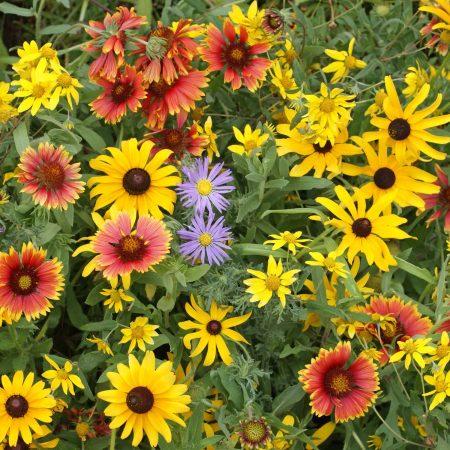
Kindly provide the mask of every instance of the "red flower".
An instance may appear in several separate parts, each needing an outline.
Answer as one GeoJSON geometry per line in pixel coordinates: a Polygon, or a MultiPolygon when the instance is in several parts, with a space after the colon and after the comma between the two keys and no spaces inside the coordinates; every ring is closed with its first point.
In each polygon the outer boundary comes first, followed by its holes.
{"type": "Polygon", "coordinates": [[[171,83],[166,83],[162,77],[158,82],[150,83],[147,89],[147,96],[143,103],[143,108],[144,112],[147,117],[147,127],[154,129],[162,129],[169,114],[185,117],[190,110],[195,108],[195,102],[205,95],[201,89],[207,86],[208,82],[205,71],[192,70],[187,74],[180,74],[178,78],[171,83]]]}
{"type": "Polygon", "coordinates": [[[311,364],[307,365],[305,369],[299,371],[299,380],[306,392],[310,394],[312,410],[318,416],[331,415],[334,409],[336,422],[344,422],[364,415],[375,402],[379,388],[379,380],[375,364],[366,356],[361,353],[352,364],[346,367],[351,357],[351,346],[349,342],[339,342],[335,349],[326,350],[322,348],[318,356],[311,360],[311,364]]]}
{"type": "Polygon", "coordinates": [[[192,25],[190,20],[182,19],[171,28],[163,26],[162,22],[158,22],[158,26],[149,33],[148,37],[140,39],[146,41],[147,45],[140,43],[137,44],[138,50],[132,53],[140,55],[135,64],[138,70],[142,70],[144,79],[147,83],[158,82],[161,75],[166,83],[170,84],[177,78],[179,73],[184,74],[188,73],[191,61],[198,52],[198,45],[190,36],[191,33],[199,31],[200,27],[196,25],[192,25]]]}
{"type": "Polygon", "coordinates": [[[264,80],[266,71],[271,65],[271,61],[265,58],[256,57],[255,55],[268,51],[271,45],[265,43],[260,43],[253,45],[248,44],[248,34],[246,29],[240,25],[240,33],[236,35],[235,29],[232,23],[227,19],[224,23],[223,30],[224,34],[213,24],[208,25],[207,36],[203,53],[204,58],[209,64],[209,71],[216,71],[225,68],[224,81],[230,82],[233,90],[239,89],[243,83],[252,92],[256,90],[259,86],[259,81],[264,80]]]}
{"type": "Polygon", "coordinates": [[[121,5],[113,15],[107,13],[103,21],[104,22],[90,21],[86,31],[93,39],[86,44],[85,49],[89,52],[96,52],[101,51],[101,53],[91,65],[89,71],[89,76],[92,78],[102,77],[112,81],[115,79],[118,68],[124,64],[125,58],[125,45],[128,38],[133,34],[134,29],[138,28],[146,22],[145,17],[136,15],[133,8],[129,9],[121,5]]]}
{"type": "Polygon", "coordinates": [[[122,75],[118,70],[114,83],[105,79],[101,79],[96,82],[106,90],[95,100],[91,103],[92,109],[96,114],[97,117],[102,117],[108,123],[117,123],[126,114],[127,108],[132,112],[136,112],[141,106],[140,100],[144,99],[146,95],[145,89],[142,87],[143,81],[142,73],[136,73],[135,69],[127,65],[122,75]]]}
{"type": "Polygon", "coordinates": [[[423,195],[422,197],[425,202],[425,208],[428,210],[437,206],[437,210],[431,215],[427,221],[428,224],[433,221],[443,216],[444,216],[444,229],[446,232],[450,232],[450,192],[449,179],[446,173],[437,165],[435,165],[435,169],[438,179],[434,184],[440,185],[441,189],[438,194],[428,195],[423,195]]]}

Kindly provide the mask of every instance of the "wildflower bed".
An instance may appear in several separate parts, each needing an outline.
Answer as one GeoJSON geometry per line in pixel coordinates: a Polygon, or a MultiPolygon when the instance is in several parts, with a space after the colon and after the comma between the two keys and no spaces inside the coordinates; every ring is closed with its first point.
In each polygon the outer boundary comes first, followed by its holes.
{"type": "Polygon", "coordinates": [[[0,1],[0,176],[0,449],[42,448],[101,450],[143,448],[199,450],[252,449],[447,449],[450,384],[450,307],[447,283],[450,246],[449,125],[449,70],[450,2],[446,0],[239,2],[184,0],[179,2],[142,0],[131,1],[0,1]]]}

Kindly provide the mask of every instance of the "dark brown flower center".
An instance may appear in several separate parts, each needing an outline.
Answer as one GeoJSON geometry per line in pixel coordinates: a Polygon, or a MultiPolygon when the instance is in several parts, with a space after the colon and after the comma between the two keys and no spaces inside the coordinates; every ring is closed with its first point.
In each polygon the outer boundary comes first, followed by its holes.
{"type": "Polygon", "coordinates": [[[144,240],[139,237],[135,235],[128,235],[121,238],[117,246],[120,259],[124,262],[131,262],[139,260],[143,257],[146,247],[144,240]]]}
{"type": "Polygon", "coordinates": [[[340,367],[336,367],[328,371],[324,379],[325,388],[329,395],[339,399],[344,397],[350,393],[354,387],[352,375],[346,370],[340,367]]]}
{"type": "Polygon", "coordinates": [[[140,195],[145,193],[149,188],[151,184],[151,179],[149,174],[146,170],[139,168],[133,168],[128,171],[124,176],[122,182],[124,189],[131,195],[140,195]]]}
{"type": "Polygon", "coordinates": [[[225,51],[224,56],[226,62],[230,67],[234,69],[241,70],[247,65],[250,56],[248,48],[246,45],[239,42],[235,42],[230,44],[229,44],[225,51]]]}
{"type": "Polygon", "coordinates": [[[173,151],[176,155],[180,155],[186,149],[187,133],[185,130],[175,129],[167,129],[163,131],[161,141],[161,145],[163,148],[167,148],[173,151]]]}
{"type": "Polygon", "coordinates": [[[127,101],[131,97],[134,90],[134,86],[128,83],[124,83],[121,81],[116,81],[114,85],[111,90],[111,98],[115,104],[121,104],[127,101]]]}
{"type": "Polygon", "coordinates": [[[142,414],[146,413],[152,409],[154,402],[154,396],[148,388],[141,386],[133,388],[127,395],[126,400],[127,407],[132,411],[137,414],[142,414]]]}
{"type": "Polygon", "coordinates": [[[37,177],[39,181],[46,189],[51,190],[59,190],[64,183],[65,179],[65,173],[64,169],[60,164],[56,163],[49,163],[45,164],[39,168],[37,173],[37,177]]]}
{"type": "Polygon", "coordinates": [[[23,396],[19,395],[11,395],[7,400],[5,404],[5,408],[7,413],[13,418],[20,418],[25,416],[29,408],[28,402],[23,396]]]}
{"type": "Polygon", "coordinates": [[[388,189],[392,187],[395,183],[396,179],[396,175],[392,169],[386,167],[382,167],[375,172],[374,177],[374,182],[377,187],[381,189],[388,189]]]}
{"type": "Polygon", "coordinates": [[[15,446],[6,445],[4,448],[4,450],[26,450],[30,448],[30,445],[25,443],[21,437],[19,437],[15,446]]]}
{"type": "Polygon", "coordinates": [[[147,89],[148,94],[147,97],[148,98],[154,97],[159,98],[163,98],[168,90],[172,87],[164,81],[163,77],[160,77],[159,81],[151,82],[147,89]]]}
{"type": "Polygon", "coordinates": [[[221,332],[222,328],[222,326],[220,322],[216,320],[213,320],[209,321],[206,327],[207,330],[209,334],[213,335],[217,335],[221,332]]]}
{"type": "Polygon", "coordinates": [[[9,285],[12,291],[17,295],[28,295],[36,291],[37,286],[39,281],[36,273],[35,268],[23,266],[25,267],[20,267],[17,271],[13,272],[9,281],[9,285]]]}
{"type": "Polygon", "coordinates": [[[406,120],[398,118],[393,120],[388,127],[388,133],[391,138],[395,140],[400,141],[406,139],[410,134],[411,128],[409,124],[406,120]]]}
{"type": "Polygon", "coordinates": [[[354,221],[352,225],[352,230],[355,235],[359,237],[365,238],[371,234],[372,226],[371,222],[366,218],[359,218],[354,221]]]}
{"type": "Polygon", "coordinates": [[[324,154],[330,152],[333,147],[332,143],[330,141],[326,141],[325,145],[323,146],[317,143],[313,145],[315,152],[321,153],[324,154]]]}
{"type": "Polygon", "coordinates": [[[450,187],[442,187],[440,192],[439,195],[439,203],[443,206],[450,209],[450,187]]]}

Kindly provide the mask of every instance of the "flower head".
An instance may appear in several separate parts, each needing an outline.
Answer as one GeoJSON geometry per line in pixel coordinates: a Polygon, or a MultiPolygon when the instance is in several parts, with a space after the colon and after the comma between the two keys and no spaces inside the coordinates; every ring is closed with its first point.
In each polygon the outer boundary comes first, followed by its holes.
{"type": "Polygon", "coordinates": [[[44,355],[45,360],[48,362],[53,369],[48,370],[42,373],[42,377],[51,380],[51,390],[55,391],[61,386],[63,390],[64,394],[70,393],[71,395],[75,395],[74,389],[74,385],[81,389],[84,389],[84,386],[79,376],[72,373],[73,366],[70,361],[66,361],[63,367],[61,367],[47,355],[44,355]]]}
{"type": "Polygon", "coordinates": [[[440,340],[436,348],[431,352],[432,360],[436,361],[439,366],[443,368],[449,363],[450,359],[450,341],[449,336],[447,331],[443,331],[440,336],[440,340]]]}
{"type": "Polygon", "coordinates": [[[426,345],[433,339],[429,338],[420,338],[414,339],[410,338],[405,341],[399,341],[398,344],[400,350],[393,354],[390,358],[389,362],[398,362],[405,357],[405,366],[408,371],[410,365],[413,360],[417,363],[419,367],[423,369],[425,366],[425,362],[422,355],[426,354],[430,354],[434,349],[434,347],[426,345]]]}
{"type": "Polygon", "coordinates": [[[196,124],[198,133],[202,136],[205,136],[208,140],[206,148],[207,153],[209,161],[212,162],[213,156],[219,157],[220,153],[217,144],[217,134],[212,130],[213,124],[211,117],[212,116],[208,116],[202,127],[198,123],[196,124]]]}
{"type": "Polygon", "coordinates": [[[283,99],[293,100],[299,98],[299,89],[293,77],[293,70],[288,67],[282,67],[279,61],[275,61],[272,66],[271,75],[271,82],[274,87],[279,94],[283,99]]]}
{"type": "Polygon", "coordinates": [[[258,156],[262,153],[258,150],[260,150],[262,146],[267,140],[269,137],[269,135],[265,133],[261,135],[263,129],[258,129],[252,130],[249,124],[245,124],[244,133],[243,133],[237,128],[233,126],[233,131],[235,137],[241,145],[237,145],[235,144],[228,146],[228,149],[233,152],[242,155],[251,156],[255,155],[258,156]]]}
{"type": "Polygon", "coordinates": [[[56,97],[59,102],[59,98],[65,96],[71,110],[73,108],[72,98],[76,105],[79,103],[79,94],[77,90],[78,89],[83,87],[79,81],[75,78],[70,75],[66,70],[61,67],[54,71],[56,75],[56,86],[53,92],[52,97],[56,97]]]}
{"type": "Polygon", "coordinates": [[[263,245],[269,244],[273,244],[272,250],[277,250],[287,244],[288,250],[295,256],[298,248],[305,248],[302,242],[309,242],[311,239],[301,239],[302,234],[301,230],[293,233],[289,231],[285,231],[279,234],[273,234],[269,236],[274,239],[265,241],[263,245]]]}
{"type": "Polygon", "coordinates": [[[437,43],[437,48],[439,53],[444,56],[447,54],[450,40],[450,5],[447,0],[435,0],[436,4],[421,6],[419,10],[432,13],[435,17],[424,27],[419,31],[423,35],[432,34],[432,36],[426,44],[427,47],[434,47],[437,43]]]}
{"type": "Polygon", "coordinates": [[[383,103],[386,98],[387,98],[387,94],[385,90],[384,89],[380,89],[376,91],[374,98],[374,103],[365,111],[365,115],[375,116],[383,112],[383,103]]]}
{"type": "Polygon", "coordinates": [[[100,338],[94,336],[91,338],[87,338],[86,340],[97,345],[97,350],[107,355],[113,356],[113,353],[110,347],[106,341],[100,338]]]}
{"type": "Polygon", "coordinates": [[[335,259],[337,259],[337,255],[335,251],[332,251],[325,256],[318,252],[310,252],[309,255],[314,259],[309,261],[305,261],[306,264],[313,266],[319,266],[323,267],[328,271],[334,273],[338,276],[340,276],[343,278],[347,278],[348,271],[344,269],[344,263],[339,262],[335,259]]]}
{"type": "Polygon", "coordinates": [[[111,289],[103,289],[100,294],[107,297],[103,304],[109,309],[113,309],[117,313],[123,311],[123,306],[122,302],[133,302],[134,298],[130,295],[126,294],[124,290],[120,288],[118,289],[115,287],[111,287],[111,289]]]}
{"type": "Polygon", "coordinates": [[[438,194],[424,195],[422,197],[425,203],[425,209],[427,210],[436,207],[435,211],[427,220],[427,224],[441,217],[444,217],[444,231],[450,232],[450,182],[448,175],[437,165],[435,165],[435,171],[438,178],[435,183],[439,188],[438,194]]]}
{"type": "Polygon", "coordinates": [[[430,410],[432,410],[441,403],[445,401],[446,397],[450,397],[450,372],[444,373],[443,371],[439,371],[431,375],[424,375],[424,380],[435,388],[431,391],[424,394],[424,396],[435,395],[430,405],[430,410]]]}
{"type": "Polygon", "coordinates": [[[417,62],[417,67],[410,66],[404,80],[407,86],[402,92],[406,97],[411,97],[417,95],[422,87],[424,85],[430,81],[430,77],[426,70],[422,69],[417,62]]]}
{"type": "Polygon", "coordinates": [[[135,347],[137,345],[139,349],[145,352],[146,350],[146,344],[154,344],[153,337],[158,336],[158,334],[155,330],[160,327],[157,325],[152,325],[148,323],[148,317],[140,316],[142,317],[137,317],[134,321],[130,322],[130,327],[128,328],[120,329],[123,336],[119,343],[122,344],[130,342],[128,353],[130,353],[135,347]]]}
{"type": "Polygon", "coordinates": [[[272,434],[271,430],[264,416],[259,418],[242,420],[240,423],[240,430],[238,433],[242,447],[246,449],[255,450],[266,447],[266,445],[270,443],[272,434]]]}
{"type": "Polygon", "coordinates": [[[265,11],[264,9],[258,9],[257,0],[255,0],[249,5],[246,16],[240,6],[235,4],[231,5],[231,10],[228,15],[231,21],[235,24],[237,29],[241,26],[245,28],[248,32],[248,40],[249,44],[266,43],[272,38],[265,31],[263,26],[265,11]]]}

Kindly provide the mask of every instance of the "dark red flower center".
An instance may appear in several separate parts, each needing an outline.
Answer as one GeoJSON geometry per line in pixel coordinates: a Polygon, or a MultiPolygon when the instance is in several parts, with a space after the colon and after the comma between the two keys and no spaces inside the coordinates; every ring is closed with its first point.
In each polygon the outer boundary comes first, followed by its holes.
{"type": "Polygon", "coordinates": [[[250,56],[249,50],[247,46],[239,42],[235,42],[230,44],[229,44],[225,50],[224,54],[224,58],[227,64],[232,68],[238,70],[242,70],[247,64],[249,60],[250,56]]]}
{"type": "Polygon", "coordinates": [[[123,178],[122,183],[125,190],[131,195],[141,195],[145,193],[150,187],[151,183],[151,179],[149,174],[146,170],[139,168],[133,168],[126,172],[123,178]]]}
{"type": "Polygon", "coordinates": [[[326,141],[325,145],[323,146],[317,143],[313,145],[315,152],[321,153],[324,154],[330,152],[333,147],[332,143],[330,141],[326,141]]]}
{"type": "Polygon", "coordinates": [[[116,81],[111,90],[111,95],[112,101],[116,104],[121,104],[127,101],[132,95],[134,91],[133,85],[129,83],[125,83],[120,80],[116,81]]]}
{"type": "Polygon", "coordinates": [[[37,286],[39,281],[35,269],[31,267],[27,267],[23,266],[11,274],[9,285],[12,291],[17,295],[21,295],[25,296],[35,292],[37,286]]]}
{"type": "Polygon", "coordinates": [[[213,320],[209,321],[206,327],[207,330],[209,334],[213,335],[217,335],[221,332],[222,328],[222,326],[220,322],[216,320],[213,320]]]}
{"type": "Polygon", "coordinates": [[[29,405],[27,400],[23,396],[19,395],[11,395],[7,400],[5,404],[5,408],[7,413],[13,418],[17,418],[24,417],[29,409],[29,405]]]}
{"type": "Polygon", "coordinates": [[[377,170],[374,175],[374,182],[377,187],[381,189],[388,189],[392,187],[395,183],[396,179],[396,175],[392,169],[386,167],[382,167],[377,170]]]}
{"type": "Polygon", "coordinates": [[[440,192],[439,195],[439,203],[443,206],[450,209],[450,186],[448,187],[442,187],[440,192]]]}
{"type": "Polygon", "coordinates": [[[185,130],[177,129],[167,129],[162,132],[161,141],[161,145],[163,148],[167,148],[171,150],[176,154],[179,155],[186,149],[187,145],[187,134],[188,134],[185,130]]]}
{"type": "Polygon", "coordinates": [[[349,371],[339,367],[337,367],[328,371],[325,376],[324,382],[327,393],[331,396],[339,399],[344,397],[350,393],[354,387],[352,375],[349,371]]]}
{"type": "Polygon", "coordinates": [[[154,402],[154,396],[148,388],[141,386],[139,386],[132,389],[127,395],[126,399],[126,403],[129,409],[135,413],[139,414],[143,414],[149,412],[153,406],[154,402]]]}
{"type": "Polygon", "coordinates": [[[147,89],[149,95],[147,97],[147,98],[154,97],[159,98],[163,98],[168,90],[172,87],[164,81],[163,77],[160,77],[159,81],[151,82],[147,89]]]}
{"type": "Polygon", "coordinates": [[[6,445],[4,448],[4,450],[26,450],[30,448],[30,445],[25,443],[21,437],[19,437],[15,446],[6,445]]]}
{"type": "Polygon", "coordinates": [[[354,234],[358,237],[364,238],[370,235],[372,230],[372,225],[370,221],[366,218],[359,218],[354,221],[352,225],[352,230],[354,234]]]}
{"type": "Polygon", "coordinates": [[[391,138],[395,140],[400,141],[406,139],[410,134],[411,128],[408,122],[404,119],[399,118],[393,120],[388,127],[388,133],[391,138]]]}
{"type": "Polygon", "coordinates": [[[36,178],[37,177],[41,185],[45,187],[48,190],[59,190],[64,183],[66,178],[64,168],[58,163],[53,162],[46,164],[42,165],[38,170],[36,178]]]}
{"type": "Polygon", "coordinates": [[[131,262],[141,260],[145,252],[146,246],[145,241],[141,238],[135,235],[127,235],[121,238],[117,246],[118,252],[120,259],[124,262],[131,262]]]}

